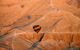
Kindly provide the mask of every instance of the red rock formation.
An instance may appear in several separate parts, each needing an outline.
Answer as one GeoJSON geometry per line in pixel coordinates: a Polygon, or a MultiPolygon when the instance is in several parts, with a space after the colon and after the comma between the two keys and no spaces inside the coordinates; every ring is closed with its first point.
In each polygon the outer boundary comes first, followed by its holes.
{"type": "Polygon", "coordinates": [[[78,0],[59,0],[61,1],[57,0],[0,0],[0,50],[8,50],[6,49],[13,50],[31,50],[29,49],[38,50],[62,50],[71,49],[68,47],[71,47],[75,49],[76,48],[80,48],[80,3],[79,5],[80,1],[78,0]],[[35,25],[39,25],[41,28],[41,30],[37,33],[34,31],[33,26],[35,25]]]}

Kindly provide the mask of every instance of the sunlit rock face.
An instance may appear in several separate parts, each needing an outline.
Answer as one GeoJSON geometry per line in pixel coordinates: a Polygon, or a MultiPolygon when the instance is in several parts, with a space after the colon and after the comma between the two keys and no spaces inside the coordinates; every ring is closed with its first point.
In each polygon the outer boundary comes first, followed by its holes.
{"type": "Polygon", "coordinates": [[[0,0],[0,50],[80,50],[80,1],[78,0],[0,0]],[[35,29],[34,27],[35,25],[35,29]]]}

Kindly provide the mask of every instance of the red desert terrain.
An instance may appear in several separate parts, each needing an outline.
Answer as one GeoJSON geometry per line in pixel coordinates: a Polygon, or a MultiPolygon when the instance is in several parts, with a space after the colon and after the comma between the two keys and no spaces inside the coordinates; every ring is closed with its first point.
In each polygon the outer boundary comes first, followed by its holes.
{"type": "Polygon", "coordinates": [[[80,0],[0,0],[0,50],[80,50],[80,0]]]}

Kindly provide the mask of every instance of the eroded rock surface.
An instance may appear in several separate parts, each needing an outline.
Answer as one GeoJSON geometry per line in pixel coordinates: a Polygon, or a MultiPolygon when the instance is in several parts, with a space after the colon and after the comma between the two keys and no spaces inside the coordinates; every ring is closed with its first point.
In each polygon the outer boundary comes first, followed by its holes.
{"type": "MultiPolygon", "coordinates": [[[[59,0],[61,1],[57,0],[0,0],[0,50],[9,50],[7,49],[12,50],[71,50],[80,49],[80,3],[79,5],[80,1],[78,0],[59,0]],[[42,28],[41,29],[39,32],[35,32],[33,28],[34,25],[38,25],[42,28]]],[[[37,27],[36,30],[39,30],[37,27]]]]}

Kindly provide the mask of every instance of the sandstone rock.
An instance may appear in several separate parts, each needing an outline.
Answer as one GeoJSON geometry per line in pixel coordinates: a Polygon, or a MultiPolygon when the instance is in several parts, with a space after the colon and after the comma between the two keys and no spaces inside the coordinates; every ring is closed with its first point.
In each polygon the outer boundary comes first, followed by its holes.
{"type": "Polygon", "coordinates": [[[0,45],[0,50],[6,50],[7,47],[8,48],[10,48],[14,50],[28,50],[32,49],[37,50],[63,50],[67,48],[74,48],[72,47],[76,48],[80,48],[80,3],[79,5],[80,1],[78,0],[59,0],[61,1],[57,0],[0,0],[0,44],[2,44],[6,45],[6,47],[6,48],[3,45],[0,45]],[[41,28],[41,30],[37,33],[34,31],[33,26],[35,25],[39,25],[41,28]]]}

